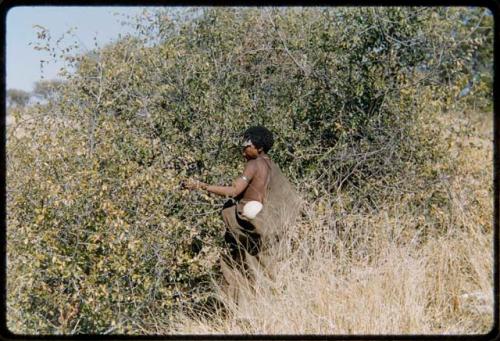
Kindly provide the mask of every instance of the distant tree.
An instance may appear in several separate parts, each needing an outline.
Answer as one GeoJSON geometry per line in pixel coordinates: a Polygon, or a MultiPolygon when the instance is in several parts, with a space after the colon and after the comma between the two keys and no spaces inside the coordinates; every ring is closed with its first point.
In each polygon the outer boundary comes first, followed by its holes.
{"type": "Polygon", "coordinates": [[[49,100],[53,99],[57,96],[58,90],[61,85],[63,81],[55,79],[50,80],[43,80],[35,82],[34,87],[33,94],[38,98],[44,100],[49,100]]]}
{"type": "Polygon", "coordinates": [[[31,97],[30,93],[23,90],[17,89],[8,89],[7,92],[7,105],[10,107],[14,106],[19,107],[25,107],[28,103],[31,97]]]}

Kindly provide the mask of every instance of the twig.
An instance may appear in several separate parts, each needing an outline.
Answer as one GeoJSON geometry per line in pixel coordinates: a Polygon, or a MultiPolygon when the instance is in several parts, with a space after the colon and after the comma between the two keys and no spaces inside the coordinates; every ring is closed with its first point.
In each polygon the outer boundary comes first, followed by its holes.
{"type": "Polygon", "coordinates": [[[284,39],[281,32],[277,27],[274,22],[269,12],[266,12],[273,27],[276,32],[277,32],[280,39],[283,45],[285,51],[293,61],[302,71],[307,78],[310,75],[311,71],[307,69],[296,60],[289,50],[285,40],[284,39]]]}

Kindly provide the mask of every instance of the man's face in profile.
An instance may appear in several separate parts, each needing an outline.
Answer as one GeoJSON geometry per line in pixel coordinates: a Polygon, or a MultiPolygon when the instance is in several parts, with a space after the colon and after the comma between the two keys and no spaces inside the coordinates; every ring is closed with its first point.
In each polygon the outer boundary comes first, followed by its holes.
{"type": "Polygon", "coordinates": [[[256,147],[249,141],[248,141],[243,144],[243,155],[247,161],[258,157],[259,153],[256,147]]]}

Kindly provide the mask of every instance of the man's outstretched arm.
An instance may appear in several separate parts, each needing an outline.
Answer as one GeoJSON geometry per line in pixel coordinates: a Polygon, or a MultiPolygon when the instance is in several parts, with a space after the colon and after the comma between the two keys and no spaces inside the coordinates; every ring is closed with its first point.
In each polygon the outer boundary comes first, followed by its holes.
{"type": "Polygon", "coordinates": [[[203,189],[215,194],[223,196],[231,197],[235,197],[242,193],[247,187],[250,181],[253,177],[256,171],[255,163],[251,162],[248,162],[242,175],[235,180],[231,186],[223,186],[209,185],[205,183],[197,181],[192,181],[192,180],[185,185],[187,189],[203,189]]]}
{"type": "Polygon", "coordinates": [[[222,186],[210,185],[206,185],[205,188],[207,191],[218,195],[231,197],[235,197],[237,196],[245,190],[248,185],[246,181],[241,178],[238,178],[234,181],[232,186],[222,186]]]}

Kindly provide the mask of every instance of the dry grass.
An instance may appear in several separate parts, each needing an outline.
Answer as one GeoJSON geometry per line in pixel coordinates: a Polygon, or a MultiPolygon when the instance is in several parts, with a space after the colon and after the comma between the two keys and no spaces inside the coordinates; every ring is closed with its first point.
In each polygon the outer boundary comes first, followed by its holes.
{"type": "Polygon", "coordinates": [[[239,303],[224,294],[216,284],[216,293],[226,308],[204,317],[187,312],[177,317],[177,322],[172,326],[157,324],[154,329],[159,333],[216,334],[430,334],[466,334],[487,333],[493,324],[492,160],[492,125],[487,119],[449,118],[450,125],[455,127],[473,122],[477,132],[467,138],[457,132],[451,155],[459,166],[455,174],[447,179],[449,188],[449,210],[439,213],[442,217],[438,232],[428,234],[421,228],[422,220],[403,199],[387,203],[384,208],[366,213],[351,213],[346,210],[341,196],[309,204],[301,222],[290,228],[278,247],[274,248],[269,256],[273,265],[268,270],[272,277],[256,267],[254,285],[250,285],[242,278],[239,303]]]}

